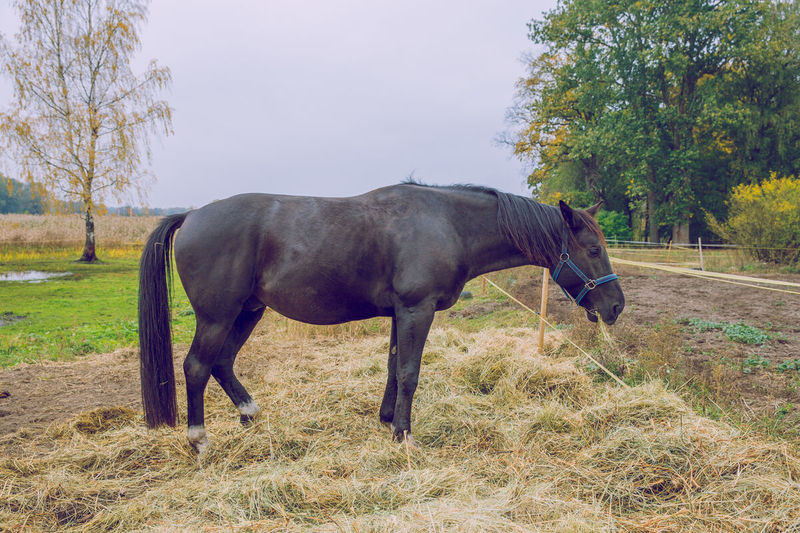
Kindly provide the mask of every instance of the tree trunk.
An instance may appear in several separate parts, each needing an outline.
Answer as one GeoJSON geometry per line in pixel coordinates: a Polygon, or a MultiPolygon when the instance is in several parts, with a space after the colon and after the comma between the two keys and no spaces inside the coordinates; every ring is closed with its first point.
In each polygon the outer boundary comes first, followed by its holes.
{"type": "Polygon", "coordinates": [[[648,230],[648,242],[657,243],[659,242],[658,229],[659,228],[655,214],[655,192],[651,190],[647,194],[647,208],[648,230]]]}
{"type": "Polygon", "coordinates": [[[683,220],[678,222],[673,225],[673,234],[672,239],[673,243],[680,244],[686,244],[690,243],[690,234],[689,230],[690,226],[688,220],[683,220]]]}
{"type": "Polygon", "coordinates": [[[97,261],[97,257],[95,251],[95,230],[93,212],[94,208],[93,187],[93,181],[95,176],[96,150],[99,129],[97,118],[97,110],[91,102],[89,106],[90,116],[90,122],[92,127],[90,140],[87,166],[84,177],[85,181],[84,183],[83,200],[85,208],[86,236],[83,254],[79,261],[84,262],[93,263],[97,261]]]}
{"type": "Polygon", "coordinates": [[[93,263],[97,261],[97,257],[95,251],[95,233],[94,220],[91,206],[86,207],[85,220],[86,224],[85,226],[86,230],[85,239],[84,250],[79,262],[84,262],[93,263]]]}

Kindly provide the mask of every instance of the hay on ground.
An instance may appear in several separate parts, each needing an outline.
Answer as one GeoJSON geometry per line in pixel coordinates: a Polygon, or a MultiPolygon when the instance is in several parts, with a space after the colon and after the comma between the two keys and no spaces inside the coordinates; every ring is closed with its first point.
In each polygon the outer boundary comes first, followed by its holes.
{"type": "Polygon", "coordinates": [[[592,381],[573,360],[536,354],[533,340],[526,330],[487,330],[473,335],[449,329],[432,331],[415,402],[413,428],[424,451],[407,453],[376,420],[385,382],[386,337],[372,336],[338,343],[322,336],[299,340],[261,334],[248,342],[237,364],[263,413],[253,426],[240,427],[235,409],[215,383],[207,390],[207,426],[213,444],[199,463],[186,443],[183,428],[146,431],[139,414],[119,407],[94,410],[31,440],[27,454],[0,457],[0,530],[87,531],[103,530],[308,531],[689,531],[790,531],[800,529],[800,458],[788,448],[700,417],[658,381],[627,389],[592,381]]]}

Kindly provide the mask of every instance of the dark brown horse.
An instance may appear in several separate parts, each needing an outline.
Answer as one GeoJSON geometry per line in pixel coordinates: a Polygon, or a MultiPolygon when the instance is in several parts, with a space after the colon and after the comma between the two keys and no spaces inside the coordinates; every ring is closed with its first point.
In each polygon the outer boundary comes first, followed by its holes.
{"type": "Polygon", "coordinates": [[[387,383],[379,415],[399,440],[411,434],[410,418],[412,399],[417,385],[422,351],[435,312],[454,305],[467,281],[481,274],[528,263],[560,270],[557,283],[586,310],[590,319],[614,323],[624,306],[624,296],[605,252],[603,235],[592,216],[597,207],[575,211],[562,202],[559,209],[522,197],[476,186],[431,187],[410,183],[386,187],[353,198],[323,198],[254,194],[238,195],[184,214],[166,217],[149,237],[142,256],[140,270],[139,321],[143,410],[148,427],[176,424],[177,412],[169,321],[169,269],[173,234],[181,228],[174,242],[174,256],[180,278],[196,315],[196,332],[184,364],[187,392],[189,441],[201,453],[206,446],[203,397],[209,377],[214,376],[240,412],[243,424],[251,420],[259,409],[232,371],[235,357],[268,306],[289,318],[312,324],[333,324],[379,316],[392,317],[387,383]]]}

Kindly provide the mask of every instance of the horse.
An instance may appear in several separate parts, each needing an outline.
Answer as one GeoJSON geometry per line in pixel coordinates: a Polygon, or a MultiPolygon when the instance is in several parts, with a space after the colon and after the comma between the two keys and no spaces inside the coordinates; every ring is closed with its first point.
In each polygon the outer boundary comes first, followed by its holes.
{"type": "Polygon", "coordinates": [[[375,317],[391,317],[388,375],[379,414],[380,421],[390,426],[394,439],[414,445],[410,424],[412,401],[418,382],[422,352],[435,312],[454,306],[467,281],[485,273],[528,264],[549,268],[565,294],[584,309],[588,319],[613,324],[624,308],[624,295],[609,262],[602,231],[594,218],[599,204],[584,210],[571,208],[562,200],[557,207],[486,187],[470,185],[431,186],[409,181],[347,198],[328,198],[246,193],[210,203],[198,209],[164,218],[149,236],[141,256],[139,298],[140,371],[144,416],[148,428],[177,424],[177,408],[170,327],[171,256],[196,318],[196,331],[184,362],[188,415],[187,440],[200,455],[209,445],[204,423],[204,391],[211,375],[216,379],[238,410],[242,424],[250,424],[260,409],[233,372],[235,357],[268,307],[289,318],[311,324],[335,324],[375,317]]]}

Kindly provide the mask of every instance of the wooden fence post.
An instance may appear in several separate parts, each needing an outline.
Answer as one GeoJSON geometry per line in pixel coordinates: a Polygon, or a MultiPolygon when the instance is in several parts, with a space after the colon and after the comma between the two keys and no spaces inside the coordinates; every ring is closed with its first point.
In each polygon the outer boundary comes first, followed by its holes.
{"type": "Polygon", "coordinates": [[[544,319],[546,315],[547,301],[549,286],[549,269],[545,268],[543,270],[542,289],[540,311],[538,346],[539,353],[542,354],[543,352],[544,341],[545,325],[544,319]]]}
{"type": "Polygon", "coordinates": [[[700,267],[701,271],[704,271],[704,265],[703,254],[701,237],[698,237],[698,245],[700,260],[700,267]]]}

